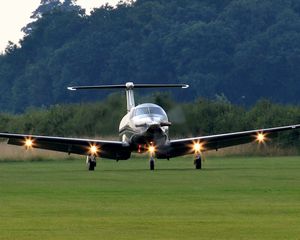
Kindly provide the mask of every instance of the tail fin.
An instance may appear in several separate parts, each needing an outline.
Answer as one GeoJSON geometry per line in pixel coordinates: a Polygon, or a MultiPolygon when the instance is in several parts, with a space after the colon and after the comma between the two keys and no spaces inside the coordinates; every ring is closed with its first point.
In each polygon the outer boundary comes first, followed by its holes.
{"type": "Polygon", "coordinates": [[[76,86],[68,87],[68,90],[74,91],[79,90],[88,90],[107,89],[125,89],[126,91],[127,107],[127,111],[130,111],[134,106],[135,108],[135,103],[133,89],[136,88],[187,88],[190,86],[186,84],[135,84],[132,82],[127,82],[126,84],[116,85],[108,85],[88,86],[76,86]]]}

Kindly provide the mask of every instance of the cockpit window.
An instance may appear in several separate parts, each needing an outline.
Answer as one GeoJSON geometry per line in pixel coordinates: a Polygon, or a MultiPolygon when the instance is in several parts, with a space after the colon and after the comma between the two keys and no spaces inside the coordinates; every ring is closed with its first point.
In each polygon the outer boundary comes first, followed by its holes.
{"type": "Polygon", "coordinates": [[[135,109],[134,116],[137,116],[147,114],[153,114],[162,115],[164,116],[165,114],[161,108],[157,107],[143,107],[135,109]]]}
{"type": "Polygon", "coordinates": [[[162,109],[157,107],[149,107],[150,113],[151,114],[165,115],[164,114],[164,113],[162,109]]]}
{"type": "Polygon", "coordinates": [[[149,114],[149,112],[148,107],[144,107],[142,108],[138,108],[135,110],[135,114],[133,115],[137,116],[140,115],[149,114]]]}

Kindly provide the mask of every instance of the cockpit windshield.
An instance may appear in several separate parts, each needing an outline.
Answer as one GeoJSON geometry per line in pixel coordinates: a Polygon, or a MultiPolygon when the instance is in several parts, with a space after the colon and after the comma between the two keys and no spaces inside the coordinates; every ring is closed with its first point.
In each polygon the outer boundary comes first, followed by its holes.
{"type": "Polygon", "coordinates": [[[137,108],[134,113],[134,116],[142,115],[147,114],[149,114],[149,110],[148,107],[144,107],[142,108],[137,108]]]}
{"type": "Polygon", "coordinates": [[[157,107],[149,107],[149,110],[150,114],[165,115],[162,109],[157,107]]]}
{"type": "Polygon", "coordinates": [[[164,111],[161,108],[157,107],[143,107],[135,109],[134,116],[137,116],[147,114],[153,114],[166,116],[165,115],[164,111]]]}

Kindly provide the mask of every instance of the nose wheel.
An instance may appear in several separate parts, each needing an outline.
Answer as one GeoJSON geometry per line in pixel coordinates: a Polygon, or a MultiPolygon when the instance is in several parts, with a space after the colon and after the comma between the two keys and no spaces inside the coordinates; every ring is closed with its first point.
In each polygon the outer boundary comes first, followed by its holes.
{"type": "Polygon", "coordinates": [[[202,159],[200,154],[198,155],[197,155],[194,161],[195,169],[202,169],[202,159]]]}
{"type": "Polygon", "coordinates": [[[155,161],[153,157],[151,157],[149,161],[150,169],[152,171],[154,171],[155,167],[155,161]]]}

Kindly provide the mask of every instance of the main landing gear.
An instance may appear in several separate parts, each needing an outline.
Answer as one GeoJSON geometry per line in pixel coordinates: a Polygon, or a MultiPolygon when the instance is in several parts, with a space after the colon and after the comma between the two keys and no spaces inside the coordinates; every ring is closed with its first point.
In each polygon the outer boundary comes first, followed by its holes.
{"type": "Polygon", "coordinates": [[[96,166],[96,157],[94,155],[91,155],[87,156],[86,162],[88,170],[90,171],[94,171],[94,170],[96,166]]]}
{"type": "Polygon", "coordinates": [[[197,154],[195,160],[194,159],[194,164],[196,169],[202,169],[202,159],[200,154],[197,154]]]}

